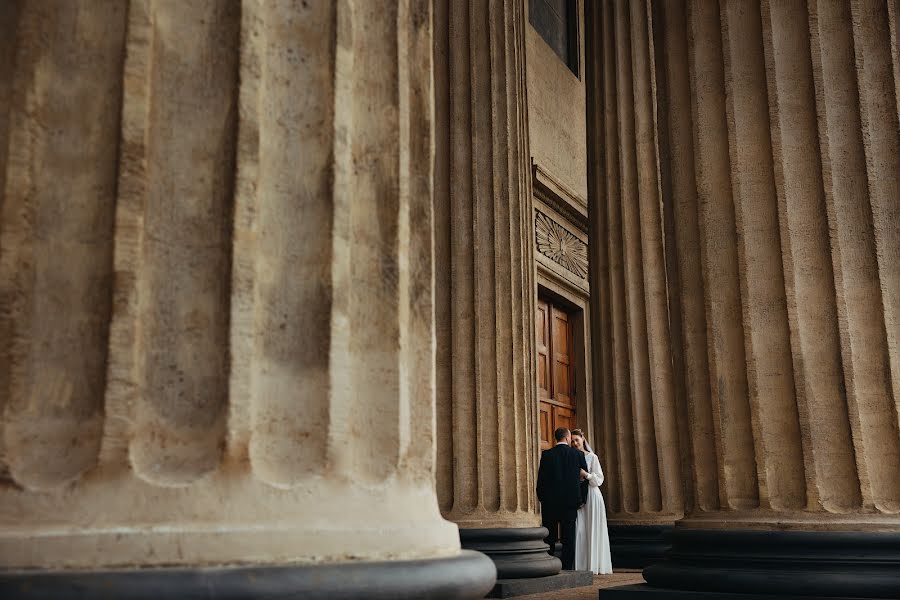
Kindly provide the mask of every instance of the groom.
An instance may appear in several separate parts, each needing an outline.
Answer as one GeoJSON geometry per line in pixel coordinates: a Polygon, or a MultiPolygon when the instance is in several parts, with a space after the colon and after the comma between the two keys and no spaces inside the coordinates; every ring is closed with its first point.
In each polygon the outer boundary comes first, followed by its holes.
{"type": "Polygon", "coordinates": [[[582,503],[581,480],[588,470],[584,453],[570,446],[571,436],[569,429],[559,427],[554,433],[556,444],[553,448],[543,451],[541,456],[537,482],[537,496],[541,504],[543,526],[549,530],[549,535],[545,541],[550,547],[550,555],[554,554],[557,537],[557,527],[561,529],[563,549],[562,554],[562,569],[571,571],[574,567],[575,553],[576,519],[577,511],[582,503]]]}

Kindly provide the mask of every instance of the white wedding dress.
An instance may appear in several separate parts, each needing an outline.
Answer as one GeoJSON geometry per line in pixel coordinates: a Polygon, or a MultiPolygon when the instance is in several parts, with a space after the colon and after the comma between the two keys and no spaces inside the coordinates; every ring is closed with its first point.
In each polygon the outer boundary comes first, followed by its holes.
{"type": "Polygon", "coordinates": [[[597,456],[589,451],[585,456],[589,472],[592,476],[588,481],[588,491],[586,503],[578,510],[576,526],[575,570],[588,570],[596,574],[607,574],[612,573],[611,557],[609,543],[605,505],[600,489],[604,479],[603,473],[597,456]]]}

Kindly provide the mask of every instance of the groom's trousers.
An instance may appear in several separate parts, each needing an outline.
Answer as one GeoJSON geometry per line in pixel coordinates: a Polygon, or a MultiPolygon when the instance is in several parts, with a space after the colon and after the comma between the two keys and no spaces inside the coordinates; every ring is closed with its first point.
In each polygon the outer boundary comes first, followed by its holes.
{"type": "Polygon", "coordinates": [[[549,546],[549,553],[554,556],[557,539],[557,531],[561,532],[562,550],[562,570],[573,570],[575,561],[575,544],[577,509],[564,510],[557,514],[542,514],[542,525],[548,529],[549,534],[545,541],[549,546]]]}

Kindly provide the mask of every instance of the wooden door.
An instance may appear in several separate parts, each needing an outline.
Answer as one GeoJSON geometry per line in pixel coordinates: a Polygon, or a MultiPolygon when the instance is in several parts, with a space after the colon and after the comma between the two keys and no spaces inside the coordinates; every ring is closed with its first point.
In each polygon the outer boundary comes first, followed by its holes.
{"type": "Polygon", "coordinates": [[[537,303],[536,324],[537,385],[540,410],[540,441],[541,449],[551,448],[555,441],[552,434],[557,427],[575,428],[576,424],[576,399],[572,324],[569,313],[562,307],[540,298],[537,303]]]}

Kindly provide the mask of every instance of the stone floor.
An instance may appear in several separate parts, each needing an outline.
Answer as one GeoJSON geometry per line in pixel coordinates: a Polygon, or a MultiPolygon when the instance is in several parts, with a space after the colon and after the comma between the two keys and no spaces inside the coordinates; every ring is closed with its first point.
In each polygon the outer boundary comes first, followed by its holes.
{"type": "Polygon", "coordinates": [[[598,589],[630,584],[643,583],[644,581],[640,570],[617,570],[611,575],[594,576],[593,586],[555,591],[529,595],[519,597],[525,600],[598,600],[598,589]]]}

